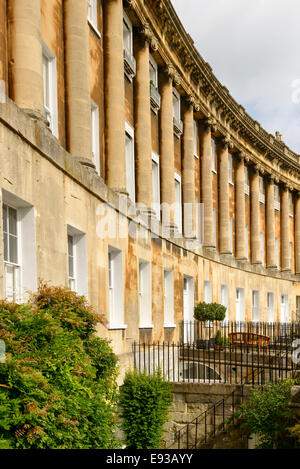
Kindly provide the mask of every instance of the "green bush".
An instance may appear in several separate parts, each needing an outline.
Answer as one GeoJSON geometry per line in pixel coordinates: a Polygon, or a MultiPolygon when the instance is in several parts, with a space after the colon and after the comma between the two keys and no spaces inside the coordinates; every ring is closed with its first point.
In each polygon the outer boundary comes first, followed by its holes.
{"type": "Polygon", "coordinates": [[[222,321],[225,319],[226,313],[226,307],[220,304],[216,303],[209,303],[201,302],[196,306],[194,308],[194,317],[196,320],[203,321],[222,321]]]}
{"type": "Polygon", "coordinates": [[[126,438],[126,446],[135,449],[160,449],[163,432],[163,426],[167,419],[169,407],[172,401],[172,393],[170,384],[166,382],[163,376],[159,373],[148,376],[144,373],[138,373],[135,371],[126,372],[124,383],[120,391],[120,403],[122,410],[123,428],[126,438]]]}
{"type": "Polygon", "coordinates": [[[6,362],[0,365],[0,448],[24,449],[28,448],[39,449],[48,448],[53,449],[116,448],[119,444],[114,435],[117,418],[117,361],[107,341],[95,336],[95,324],[99,319],[87,304],[85,299],[67,289],[50,287],[41,285],[37,294],[32,296],[28,304],[18,305],[4,302],[0,303],[0,339],[4,340],[6,345],[6,362]]]}
{"type": "Polygon", "coordinates": [[[250,399],[247,403],[243,404],[239,414],[242,419],[242,426],[247,430],[249,434],[256,434],[260,441],[258,449],[286,449],[295,447],[295,441],[291,436],[289,429],[293,424],[294,420],[293,412],[288,406],[290,400],[291,388],[294,383],[293,379],[273,384],[267,384],[263,390],[254,388],[251,395],[250,399]]]}

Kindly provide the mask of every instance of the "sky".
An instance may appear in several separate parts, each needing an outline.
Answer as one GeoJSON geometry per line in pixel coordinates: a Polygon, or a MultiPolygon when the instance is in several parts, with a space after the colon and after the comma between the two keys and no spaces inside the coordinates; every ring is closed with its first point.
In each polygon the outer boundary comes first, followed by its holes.
{"type": "Polygon", "coordinates": [[[214,73],[221,83],[227,87],[235,100],[244,107],[251,117],[260,122],[263,128],[274,135],[277,130],[283,135],[284,142],[294,151],[300,154],[300,0],[172,0],[173,5],[183,25],[194,41],[195,46],[203,58],[212,66],[214,73]]]}

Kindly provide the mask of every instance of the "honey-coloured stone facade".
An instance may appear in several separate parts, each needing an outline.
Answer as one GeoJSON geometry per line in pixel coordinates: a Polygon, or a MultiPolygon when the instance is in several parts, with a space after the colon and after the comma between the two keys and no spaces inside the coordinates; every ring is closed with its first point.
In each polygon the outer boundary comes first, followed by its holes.
{"type": "MultiPolygon", "coordinates": [[[[99,334],[110,339],[125,365],[129,360],[133,341],[176,341],[180,339],[180,323],[184,318],[184,278],[194,278],[194,303],[204,300],[204,282],[210,280],[212,301],[221,302],[221,285],[228,286],[228,319],[236,320],[236,289],[244,289],[245,320],[252,320],[252,291],[259,291],[259,320],[268,321],[267,293],[274,293],[274,321],[281,321],[281,295],[288,295],[289,320],[296,320],[300,313],[300,157],[275,136],[268,133],[232,98],[229,92],[215,77],[210,66],[203,60],[176,14],[170,0],[98,0],[92,3],[98,8],[94,25],[88,19],[88,0],[0,0],[0,79],[6,90],[6,99],[0,102],[0,163],[2,200],[19,200],[34,208],[36,284],[40,278],[53,284],[68,285],[68,226],[85,235],[86,244],[87,299],[106,319],[98,325],[99,334]],[[110,299],[108,254],[111,247],[122,252],[122,272],[124,324],[110,328],[110,299]],[[56,60],[57,136],[47,126],[44,106],[43,51],[46,47],[56,60]],[[134,130],[135,202],[143,205],[144,222],[137,218],[132,202],[128,197],[125,122],[134,130]],[[139,261],[150,262],[151,324],[140,328],[139,261]],[[174,324],[164,324],[164,270],[173,270],[174,290],[174,324]],[[160,202],[166,205],[158,221],[153,210],[152,151],[159,156],[160,184],[160,202]],[[136,71],[130,76],[124,66],[123,13],[132,24],[132,51],[136,71]],[[181,181],[182,221],[182,236],[178,236],[174,206],[175,196],[174,172],[181,181]],[[160,96],[160,103],[154,113],[151,99],[149,61],[151,56],[157,64],[157,92],[160,96]],[[104,224],[103,208],[121,223],[123,234],[108,232],[106,238],[98,235],[104,224]],[[97,133],[99,175],[95,169],[93,142],[95,131],[91,116],[91,100],[99,109],[97,133]],[[174,121],[174,89],[180,100],[180,117],[174,121]],[[203,228],[203,244],[195,244],[197,220],[203,228]],[[196,201],[203,206],[203,217],[195,215],[196,201]],[[274,188],[278,188],[280,209],[275,207],[274,188]],[[212,141],[215,145],[215,168],[212,169],[212,141]],[[229,180],[229,157],[232,161],[232,180],[229,180]],[[262,177],[264,194],[260,193],[262,177]],[[187,211],[186,206],[192,207],[191,214],[187,211]]],[[[5,297],[4,247],[0,242],[0,296],[5,297]]]]}

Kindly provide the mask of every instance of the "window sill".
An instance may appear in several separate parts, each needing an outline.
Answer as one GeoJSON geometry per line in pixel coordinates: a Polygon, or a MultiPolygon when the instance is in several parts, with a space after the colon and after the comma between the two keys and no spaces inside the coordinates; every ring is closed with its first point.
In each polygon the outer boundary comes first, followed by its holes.
{"type": "Polygon", "coordinates": [[[212,169],[212,172],[215,174],[217,174],[217,171],[214,169],[212,169]]]}
{"type": "Polygon", "coordinates": [[[127,325],[124,324],[116,325],[109,324],[108,329],[111,330],[123,330],[127,329],[127,325]]]}
{"type": "Polygon", "coordinates": [[[140,324],[139,329],[153,329],[154,327],[154,325],[152,324],[148,324],[150,325],[141,325],[140,324]]]}
{"type": "Polygon", "coordinates": [[[199,155],[198,155],[194,153],[194,157],[198,159],[199,159],[199,155]]]}
{"type": "Polygon", "coordinates": [[[98,38],[101,39],[101,34],[97,27],[88,19],[88,23],[91,28],[98,38]]]}
{"type": "Polygon", "coordinates": [[[164,324],[164,328],[176,328],[176,324],[164,324]]]}
{"type": "Polygon", "coordinates": [[[231,181],[229,181],[229,185],[234,186],[234,183],[231,181]]]}

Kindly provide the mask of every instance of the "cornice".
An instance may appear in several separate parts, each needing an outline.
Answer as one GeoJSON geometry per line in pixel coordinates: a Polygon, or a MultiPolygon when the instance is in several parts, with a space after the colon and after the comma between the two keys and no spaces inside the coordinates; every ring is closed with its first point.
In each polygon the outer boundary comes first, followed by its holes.
{"type": "MultiPolygon", "coordinates": [[[[291,177],[298,177],[300,173],[300,156],[291,150],[282,142],[277,141],[274,136],[265,131],[258,122],[252,119],[246,112],[244,108],[233,99],[227,88],[220,83],[215,76],[209,64],[205,62],[195,47],[191,38],[184,29],[170,1],[166,0],[127,0],[137,13],[136,5],[139,4],[140,9],[156,31],[158,37],[162,37],[163,41],[158,39],[158,51],[165,63],[172,64],[172,54],[175,53],[179,63],[173,66],[181,78],[177,82],[186,94],[190,93],[191,86],[193,86],[199,111],[208,116],[213,108],[220,117],[217,121],[217,127],[224,128],[231,133],[232,141],[235,146],[237,140],[232,133],[235,132],[244,139],[250,142],[253,148],[271,163],[265,166],[269,170],[276,171],[276,166],[280,171],[280,178],[285,179],[282,173],[282,169],[291,177]],[[222,119],[226,125],[221,123],[222,119]]],[[[244,146],[238,140],[238,148],[244,146]]],[[[254,156],[250,157],[255,160],[254,156]]]]}

